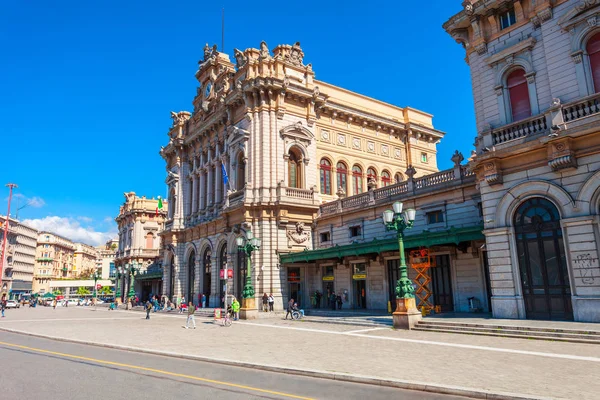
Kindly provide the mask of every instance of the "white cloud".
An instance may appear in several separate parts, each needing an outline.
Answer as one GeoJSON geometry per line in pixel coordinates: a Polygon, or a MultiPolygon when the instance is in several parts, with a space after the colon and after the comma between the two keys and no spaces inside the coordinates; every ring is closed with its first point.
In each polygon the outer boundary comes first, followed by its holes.
{"type": "Polygon", "coordinates": [[[91,223],[93,220],[92,218],[84,216],[81,216],[77,217],[77,220],[87,223],[91,223]]]}
{"type": "MultiPolygon", "coordinates": [[[[28,206],[36,208],[40,208],[44,206],[46,204],[45,202],[41,197],[35,196],[29,198],[24,195],[20,193],[18,193],[14,195],[14,197],[19,199],[18,203],[15,205],[21,208],[24,208],[28,206]]],[[[4,199],[8,201],[8,198],[4,199]]]]}
{"type": "Polygon", "coordinates": [[[81,242],[95,246],[103,244],[117,234],[116,230],[105,232],[100,232],[96,231],[91,227],[82,227],[76,218],[71,218],[55,216],[49,216],[39,219],[30,219],[22,221],[23,224],[30,226],[41,231],[49,231],[65,237],[76,242],[81,242]]]}
{"type": "Polygon", "coordinates": [[[108,223],[113,223],[115,222],[114,217],[113,217],[108,216],[103,219],[103,222],[108,223]]]}

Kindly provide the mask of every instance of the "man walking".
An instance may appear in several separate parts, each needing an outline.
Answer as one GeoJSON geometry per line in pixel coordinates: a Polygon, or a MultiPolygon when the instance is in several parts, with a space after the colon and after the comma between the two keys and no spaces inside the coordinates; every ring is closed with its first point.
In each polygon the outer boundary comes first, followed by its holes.
{"type": "Polygon", "coordinates": [[[146,303],[145,307],[146,309],[146,320],[149,320],[150,318],[150,313],[152,309],[152,304],[150,300],[149,299],[146,303]]]}
{"type": "Polygon", "coordinates": [[[5,294],[4,296],[3,294],[1,301],[0,300],[1,316],[3,319],[5,316],[5,311],[7,303],[5,294]]]}
{"type": "Polygon", "coordinates": [[[196,329],[196,325],[195,318],[194,313],[195,315],[195,307],[191,301],[190,301],[187,308],[188,315],[185,327],[185,329],[189,329],[190,320],[191,321],[193,325],[193,329],[196,329]]]}
{"type": "Polygon", "coordinates": [[[201,299],[202,308],[206,308],[206,296],[203,292],[202,294],[201,299]]]}
{"type": "Polygon", "coordinates": [[[239,317],[240,304],[236,298],[234,297],[232,302],[231,307],[234,316],[233,320],[236,321],[240,318],[239,317]]]}
{"type": "MultiPolygon", "coordinates": [[[[294,307],[294,300],[295,299],[291,298],[288,303],[287,312],[285,318],[287,321],[288,315],[292,316],[292,312],[294,307]]],[[[293,320],[293,317],[292,318],[293,320]]]]}

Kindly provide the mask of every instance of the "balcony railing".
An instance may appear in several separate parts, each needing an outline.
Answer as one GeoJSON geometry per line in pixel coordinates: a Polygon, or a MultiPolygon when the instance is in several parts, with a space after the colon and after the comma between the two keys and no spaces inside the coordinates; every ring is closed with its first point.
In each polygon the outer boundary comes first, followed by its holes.
{"type": "Polygon", "coordinates": [[[304,189],[293,188],[289,187],[285,187],[285,196],[287,197],[301,199],[305,199],[309,200],[313,198],[313,194],[314,192],[312,190],[304,189]]]}
{"type": "Polygon", "coordinates": [[[482,148],[501,145],[508,143],[514,140],[532,137],[543,134],[548,134],[555,125],[557,129],[563,128],[568,124],[593,116],[600,114],[600,92],[590,96],[568,103],[562,105],[558,102],[542,114],[539,114],[526,119],[508,124],[483,133],[483,146],[479,146],[478,151],[482,148]]]}
{"type": "Polygon", "coordinates": [[[433,189],[440,190],[451,189],[464,184],[473,184],[475,181],[475,174],[465,165],[460,165],[456,164],[454,168],[417,178],[410,178],[406,181],[392,185],[372,190],[367,192],[326,203],[321,205],[319,211],[319,216],[326,216],[344,212],[355,209],[387,204],[393,201],[414,196],[425,195],[433,189]]]}
{"type": "Polygon", "coordinates": [[[548,126],[545,115],[539,115],[507,125],[492,131],[493,144],[497,145],[527,136],[531,136],[548,131],[548,126]]]}

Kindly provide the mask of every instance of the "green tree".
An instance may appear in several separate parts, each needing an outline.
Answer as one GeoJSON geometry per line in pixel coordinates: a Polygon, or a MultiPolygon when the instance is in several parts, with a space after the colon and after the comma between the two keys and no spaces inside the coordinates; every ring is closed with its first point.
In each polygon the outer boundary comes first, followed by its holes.
{"type": "Polygon", "coordinates": [[[76,294],[79,295],[86,295],[90,294],[90,291],[85,287],[78,287],[76,294]]]}
{"type": "Polygon", "coordinates": [[[52,294],[56,296],[62,295],[63,294],[61,290],[57,289],[53,291],[52,294]]]}
{"type": "Polygon", "coordinates": [[[113,292],[109,286],[104,286],[99,290],[98,294],[107,295],[112,295],[113,293],[113,292]]]}

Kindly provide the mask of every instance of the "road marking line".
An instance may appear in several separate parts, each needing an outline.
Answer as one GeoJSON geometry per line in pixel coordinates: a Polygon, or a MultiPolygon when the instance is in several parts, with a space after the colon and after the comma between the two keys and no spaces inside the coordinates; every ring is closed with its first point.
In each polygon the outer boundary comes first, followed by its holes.
{"type": "Polygon", "coordinates": [[[389,330],[392,328],[390,327],[376,327],[378,328],[373,328],[357,330],[353,331],[344,332],[344,334],[352,334],[361,333],[379,330],[389,330]]]}
{"type": "Polygon", "coordinates": [[[85,357],[35,348],[4,342],[0,342],[0,344],[9,347],[17,348],[35,352],[86,361],[94,362],[94,363],[121,367],[157,373],[177,377],[220,385],[263,393],[276,395],[290,398],[306,400],[313,400],[315,399],[280,392],[263,389],[227,382],[198,377],[184,374],[180,374],[167,371],[133,365],[85,357]]]}
{"type": "Polygon", "coordinates": [[[521,350],[500,348],[463,344],[440,342],[418,339],[399,338],[393,337],[367,335],[349,332],[321,330],[308,328],[299,328],[295,327],[271,325],[237,321],[234,323],[239,324],[273,328],[280,329],[285,329],[336,335],[343,335],[364,338],[374,340],[384,340],[431,345],[478,350],[524,355],[528,355],[552,358],[565,359],[580,361],[587,361],[600,363],[600,358],[596,357],[591,357],[554,353],[549,353],[521,350]]]}
{"type": "Polygon", "coordinates": [[[136,316],[125,318],[65,318],[43,319],[17,320],[1,320],[0,323],[1,324],[13,322],[13,323],[24,322],[33,322],[56,321],[86,321],[99,320],[103,321],[108,320],[137,320],[140,316],[138,317],[136,316]]]}

